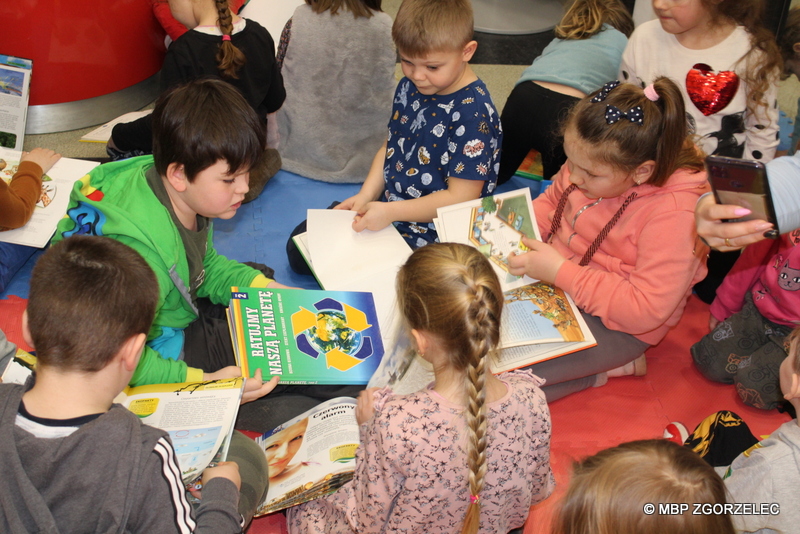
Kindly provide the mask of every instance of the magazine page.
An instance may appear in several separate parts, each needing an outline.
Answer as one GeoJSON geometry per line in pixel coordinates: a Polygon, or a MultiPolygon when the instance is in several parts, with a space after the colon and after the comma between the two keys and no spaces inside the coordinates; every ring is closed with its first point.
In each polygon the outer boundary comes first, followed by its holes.
{"type": "MultiPolygon", "coordinates": [[[[5,242],[41,248],[46,246],[55,232],[58,223],[66,213],[72,188],[75,182],[84,176],[92,169],[97,166],[98,162],[86,161],[62,157],[42,178],[42,194],[36,205],[32,216],[29,222],[21,228],[0,232],[0,241],[5,242]]],[[[18,169],[21,152],[13,151],[0,148],[0,178],[8,184],[18,169]]]]}
{"type": "Polygon", "coordinates": [[[366,384],[378,366],[384,353],[381,331],[373,299],[371,293],[342,291],[320,291],[277,288],[243,288],[233,287],[228,315],[235,355],[246,376],[252,376],[256,369],[261,369],[264,380],[279,375],[283,384],[366,384]]]}
{"type": "Polygon", "coordinates": [[[5,55],[0,55],[0,147],[18,150],[22,150],[26,124],[32,66],[32,60],[5,55]]]}
{"type": "Polygon", "coordinates": [[[332,492],[352,478],[355,467],[355,455],[359,442],[359,430],[355,415],[356,400],[347,396],[330,400],[262,435],[256,441],[265,453],[269,469],[269,487],[267,496],[256,515],[262,515],[286,508],[332,492]]]}
{"type": "Polygon", "coordinates": [[[437,229],[442,240],[470,245],[482,252],[491,262],[504,290],[511,289],[536,282],[527,276],[514,276],[508,272],[508,256],[512,253],[522,253],[528,250],[520,241],[523,236],[541,239],[532,209],[530,192],[528,188],[512,191],[440,208],[437,211],[437,229]]]}
{"type": "Polygon", "coordinates": [[[224,461],[240,403],[245,380],[240,377],[199,383],[163,384],[125,388],[115,400],[137,415],[143,423],[162,429],[168,433],[174,447],[184,484],[188,484],[200,476],[205,468],[214,461],[224,461]]]}
{"type": "Polygon", "coordinates": [[[36,357],[25,351],[23,349],[17,348],[15,355],[8,363],[0,378],[3,383],[10,383],[24,385],[28,378],[32,374],[36,361],[36,357]]]}

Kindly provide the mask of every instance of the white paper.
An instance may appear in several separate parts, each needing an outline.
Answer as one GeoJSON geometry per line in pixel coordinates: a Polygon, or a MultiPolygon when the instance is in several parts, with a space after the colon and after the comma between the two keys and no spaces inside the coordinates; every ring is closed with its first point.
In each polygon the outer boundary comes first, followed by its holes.
{"type": "Polygon", "coordinates": [[[154,110],[150,109],[148,110],[132,112],[124,114],[101,126],[89,132],[80,138],[80,141],[85,142],[107,143],[110,139],[112,131],[114,126],[121,123],[128,123],[150,114],[154,110]]]}

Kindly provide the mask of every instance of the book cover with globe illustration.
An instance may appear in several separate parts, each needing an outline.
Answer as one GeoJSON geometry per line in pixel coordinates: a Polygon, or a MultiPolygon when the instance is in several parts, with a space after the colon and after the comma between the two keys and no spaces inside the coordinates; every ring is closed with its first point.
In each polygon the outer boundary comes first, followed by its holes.
{"type": "Polygon", "coordinates": [[[235,354],[245,376],[252,377],[257,369],[261,368],[263,381],[279,374],[282,384],[366,384],[379,364],[384,352],[372,294],[359,292],[233,287],[228,317],[235,354]]]}

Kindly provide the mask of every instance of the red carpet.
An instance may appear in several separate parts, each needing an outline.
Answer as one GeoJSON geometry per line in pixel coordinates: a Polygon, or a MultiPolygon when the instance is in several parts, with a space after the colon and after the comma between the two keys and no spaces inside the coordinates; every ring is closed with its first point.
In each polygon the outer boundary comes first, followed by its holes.
{"type": "MultiPolygon", "coordinates": [[[[646,377],[628,377],[611,379],[604,387],[590,389],[555,402],[551,406],[553,428],[551,451],[558,488],[553,496],[533,508],[525,529],[525,534],[548,533],[553,509],[566,486],[573,461],[626,441],[660,437],[665,426],[671,421],[682,421],[690,430],[706,416],[718,410],[727,409],[739,413],[757,436],[767,435],[790,418],[775,411],[766,412],[745,406],[739,399],[733,387],[709,382],[696,371],[691,361],[688,347],[707,332],[708,307],[693,296],[680,323],[662,343],[647,352],[648,371],[646,377]]],[[[21,339],[21,314],[26,301],[15,297],[0,301],[0,327],[12,341],[19,343],[21,339]]],[[[254,520],[247,534],[282,534],[286,531],[283,516],[278,514],[254,520]]]]}

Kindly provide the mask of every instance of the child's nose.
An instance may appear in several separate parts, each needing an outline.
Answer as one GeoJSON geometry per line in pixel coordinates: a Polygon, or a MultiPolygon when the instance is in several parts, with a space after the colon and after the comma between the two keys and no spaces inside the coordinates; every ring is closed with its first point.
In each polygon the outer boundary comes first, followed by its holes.
{"type": "Polygon", "coordinates": [[[237,185],[236,192],[240,194],[246,194],[249,190],[249,174],[236,180],[237,185]]]}

